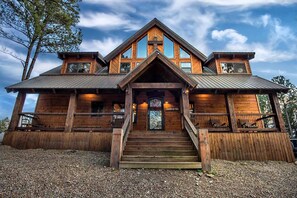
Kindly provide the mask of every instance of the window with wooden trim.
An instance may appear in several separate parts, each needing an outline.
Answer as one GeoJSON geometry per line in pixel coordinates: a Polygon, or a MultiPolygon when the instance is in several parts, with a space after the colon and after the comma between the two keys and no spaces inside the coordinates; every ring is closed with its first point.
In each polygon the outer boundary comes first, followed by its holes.
{"type": "Polygon", "coordinates": [[[180,51],[179,49],[180,53],[180,58],[190,58],[190,54],[188,53],[180,47],[180,51]]]}
{"type": "Polygon", "coordinates": [[[121,58],[126,59],[128,59],[132,57],[132,49],[130,46],[130,48],[123,53],[122,52],[121,58]]]}
{"type": "Polygon", "coordinates": [[[164,45],[164,55],[168,57],[169,58],[174,58],[174,44],[169,38],[164,35],[163,37],[164,37],[163,41],[164,45]]]}
{"type": "Polygon", "coordinates": [[[222,73],[247,73],[247,72],[246,68],[245,63],[231,62],[221,62],[220,64],[222,69],[222,73]]]}
{"type": "Polygon", "coordinates": [[[145,36],[140,40],[137,43],[137,58],[145,58],[147,57],[147,53],[148,39],[147,35],[145,36]]]}
{"type": "Polygon", "coordinates": [[[187,73],[191,73],[192,71],[192,69],[191,62],[181,62],[180,65],[181,69],[185,72],[187,73]]]}
{"type": "Polygon", "coordinates": [[[120,73],[126,73],[130,72],[131,65],[130,61],[129,63],[123,62],[120,64],[120,73]]]}
{"type": "Polygon", "coordinates": [[[66,73],[88,73],[90,72],[90,68],[91,64],[90,62],[77,62],[75,63],[67,63],[67,66],[66,73]]]}
{"type": "MultiPolygon", "coordinates": [[[[91,101],[91,113],[103,113],[104,103],[99,101],[91,101]]],[[[95,116],[103,116],[101,115],[92,115],[95,116]]]]}

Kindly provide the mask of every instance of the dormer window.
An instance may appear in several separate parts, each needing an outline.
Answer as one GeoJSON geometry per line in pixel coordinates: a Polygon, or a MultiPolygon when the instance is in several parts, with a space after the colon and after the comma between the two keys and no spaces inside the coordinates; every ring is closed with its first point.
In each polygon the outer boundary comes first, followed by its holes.
{"type": "Polygon", "coordinates": [[[190,54],[185,51],[181,48],[180,49],[180,58],[190,58],[190,54]]]}
{"type": "Polygon", "coordinates": [[[168,57],[169,58],[174,58],[174,45],[172,41],[164,35],[164,55],[168,57]]]}
{"type": "Polygon", "coordinates": [[[223,62],[221,63],[222,73],[247,73],[247,72],[246,68],[245,63],[228,62],[223,62]]]}
{"type": "Polygon", "coordinates": [[[182,70],[187,73],[191,73],[192,71],[192,69],[191,62],[181,62],[180,65],[182,70]]]}
{"type": "Polygon", "coordinates": [[[90,67],[91,63],[87,62],[80,62],[76,63],[69,63],[67,64],[67,68],[66,73],[89,73],[90,71],[90,67]]]}
{"type": "Polygon", "coordinates": [[[129,49],[124,52],[121,56],[121,58],[126,59],[128,59],[132,57],[132,48],[130,47],[129,49]]]}
{"type": "Polygon", "coordinates": [[[126,73],[130,72],[131,64],[129,63],[121,63],[120,66],[120,73],[126,73]]]}
{"type": "Polygon", "coordinates": [[[146,35],[145,37],[144,37],[140,40],[137,42],[137,58],[146,58],[147,56],[147,51],[148,39],[146,35]]]}

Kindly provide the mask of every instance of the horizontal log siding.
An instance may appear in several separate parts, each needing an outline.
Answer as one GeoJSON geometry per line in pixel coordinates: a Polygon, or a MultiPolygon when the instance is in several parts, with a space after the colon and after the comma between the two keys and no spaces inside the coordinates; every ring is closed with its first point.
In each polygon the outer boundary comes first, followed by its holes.
{"type": "Polygon", "coordinates": [[[112,133],[108,132],[92,133],[77,132],[73,133],[57,132],[10,132],[5,134],[3,142],[4,145],[8,145],[18,149],[35,149],[39,148],[48,149],[73,149],[77,150],[98,151],[102,151],[109,152],[111,148],[112,133]]]}
{"type": "Polygon", "coordinates": [[[211,159],[221,159],[233,161],[240,160],[246,160],[265,161],[269,160],[278,161],[294,162],[295,160],[290,141],[287,133],[275,132],[277,133],[209,133],[209,139],[211,154],[211,159]]]}

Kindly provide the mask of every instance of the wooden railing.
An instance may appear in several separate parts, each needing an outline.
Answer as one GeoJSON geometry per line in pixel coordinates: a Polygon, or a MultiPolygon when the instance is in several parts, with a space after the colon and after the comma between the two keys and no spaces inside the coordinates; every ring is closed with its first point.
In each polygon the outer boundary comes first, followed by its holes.
{"type": "Polygon", "coordinates": [[[65,121],[67,113],[53,112],[45,112],[39,113],[27,112],[23,112],[19,114],[20,118],[19,123],[17,130],[26,131],[64,131],[65,121]]]}
{"type": "Polygon", "coordinates": [[[113,130],[112,143],[111,147],[110,166],[116,168],[120,167],[119,166],[119,163],[121,159],[125,145],[131,128],[130,123],[130,116],[128,115],[125,119],[123,126],[120,128],[114,128],[113,130]]]}
{"type": "Polygon", "coordinates": [[[209,132],[224,131],[230,131],[229,121],[228,118],[228,114],[226,113],[191,113],[190,116],[190,118],[192,122],[196,128],[207,128],[209,132]]]}
{"type": "Polygon", "coordinates": [[[275,117],[276,115],[272,113],[263,114],[259,113],[237,113],[236,115],[238,130],[243,132],[247,131],[266,132],[277,132],[278,130],[275,123],[275,117]]]}
{"type": "Polygon", "coordinates": [[[192,141],[195,146],[196,149],[199,150],[198,147],[198,140],[197,138],[198,134],[197,130],[187,115],[185,115],[183,116],[184,120],[184,124],[185,128],[189,135],[192,141]]]}

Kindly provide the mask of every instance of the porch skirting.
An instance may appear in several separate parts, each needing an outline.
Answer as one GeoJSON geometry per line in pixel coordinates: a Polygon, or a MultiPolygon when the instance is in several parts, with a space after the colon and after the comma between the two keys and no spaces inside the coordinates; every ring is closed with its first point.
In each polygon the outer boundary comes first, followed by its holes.
{"type": "MultiPolygon", "coordinates": [[[[233,161],[240,160],[246,160],[265,161],[269,160],[278,161],[294,162],[295,160],[290,141],[287,133],[276,132],[266,133],[223,133],[209,133],[209,141],[212,159],[221,159],[233,161]]],[[[6,133],[3,140],[3,144],[11,146],[20,149],[34,149],[38,148],[49,149],[74,149],[78,150],[101,151],[110,152],[111,148],[112,132],[73,132],[69,133],[65,132],[25,132],[15,131],[6,133]]]]}
{"type": "Polygon", "coordinates": [[[3,142],[4,145],[8,145],[18,149],[34,149],[38,148],[49,149],[71,149],[78,150],[97,151],[101,151],[110,152],[111,148],[112,132],[34,132],[26,132],[14,131],[12,132],[7,132],[4,137],[3,142]]]}
{"type": "Polygon", "coordinates": [[[233,161],[240,160],[244,160],[265,161],[269,160],[278,161],[294,162],[295,160],[291,144],[289,137],[287,133],[278,132],[262,133],[259,132],[255,133],[209,133],[209,141],[212,159],[221,159],[233,161]]]}

